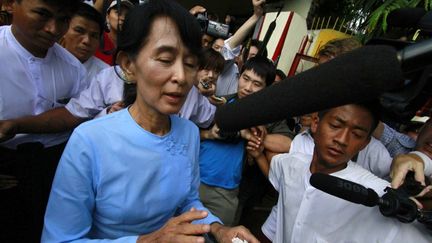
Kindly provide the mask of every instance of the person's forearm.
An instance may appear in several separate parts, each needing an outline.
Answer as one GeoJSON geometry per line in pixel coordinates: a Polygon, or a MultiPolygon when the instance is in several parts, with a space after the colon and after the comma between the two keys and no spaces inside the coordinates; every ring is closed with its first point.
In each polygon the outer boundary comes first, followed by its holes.
{"type": "Polygon", "coordinates": [[[256,162],[258,166],[264,175],[268,178],[270,166],[269,161],[268,162],[267,158],[263,152],[261,155],[256,158],[255,159],[256,162]]]}
{"type": "Polygon", "coordinates": [[[254,14],[238,29],[230,39],[228,43],[231,49],[233,49],[238,46],[245,40],[249,33],[253,28],[260,17],[254,14]]]}
{"type": "Polygon", "coordinates": [[[269,151],[277,153],[288,153],[289,151],[292,140],[288,137],[280,134],[267,134],[267,135],[264,140],[264,148],[269,151]]]}
{"type": "Polygon", "coordinates": [[[61,107],[59,108],[53,109],[36,116],[31,116],[14,119],[12,120],[16,127],[16,133],[56,133],[71,130],[77,126],[81,123],[85,121],[85,119],[76,117],[71,114],[65,107],[61,107]]]}
{"type": "Polygon", "coordinates": [[[380,121],[377,126],[372,135],[377,139],[380,140],[381,137],[383,133],[384,129],[384,124],[380,121]]]}

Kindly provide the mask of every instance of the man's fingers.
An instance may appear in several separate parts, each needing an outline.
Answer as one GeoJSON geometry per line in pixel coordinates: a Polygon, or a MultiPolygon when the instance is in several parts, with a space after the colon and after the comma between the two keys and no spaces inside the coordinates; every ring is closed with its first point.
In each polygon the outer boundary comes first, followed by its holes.
{"type": "Polygon", "coordinates": [[[415,180],[419,182],[423,185],[425,186],[426,185],[425,182],[424,169],[422,168],[414,167],[414,176],[415,180]]]}
{"type": "Polygon", "coordinates": [[[244,240],[245,240],[249,243],[259,243],[258,239],[254,237],[254,236],[249,230],[245,228],[240,226],[239,228],[236,236],[241,239],[244,240]]]}
{"type": "Polygon", "coordinates": [[[179,216],[172,219],[172,222],[176,224],[190,223],[191,222],[195,220],[203,219],[203,218],[207,217],[208,213],[208,212],[201,210],[194,210],[196,211],[191,211],[184,213],[179,216]]]}
{"type": "Polygon", "coordinates": [[[205,234],[210,232],[210,225],[204,224],[193,224],[187,223],[189,224],[183,224],[179,225],[176,227],[176,231],[180,234],[185,235],[200,235],[205,234]]]}
{"type": "Polygon", "coordinates": [[[408,171],[406,170],[401,170],[403,171],[398,171],[398,172],[393,174],[392,177],[391,187],[395,189],[399,188],[402,183],[403,183],[405,178],[408,171]]]}

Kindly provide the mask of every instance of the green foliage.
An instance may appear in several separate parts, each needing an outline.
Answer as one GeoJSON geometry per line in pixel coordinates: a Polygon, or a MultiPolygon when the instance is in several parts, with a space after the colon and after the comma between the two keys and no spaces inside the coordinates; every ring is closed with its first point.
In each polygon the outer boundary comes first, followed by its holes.
{"type": "MultiPolygon", "coordinates": [[[[397,9],[404,8],[413,8],[418,6],[422,1],[420,0],[388,0],[383,2],[383,4],[374,10],[370,15],[368,19],[368,23],[367,32],[373,32],[377,27],[382,29],[384,33],[387,29],[387,17],[390,12],[397,9]]],[[[426,9],[430,9],[432,2],[431,0],[425,0],[424,5],[426,9]]]]}

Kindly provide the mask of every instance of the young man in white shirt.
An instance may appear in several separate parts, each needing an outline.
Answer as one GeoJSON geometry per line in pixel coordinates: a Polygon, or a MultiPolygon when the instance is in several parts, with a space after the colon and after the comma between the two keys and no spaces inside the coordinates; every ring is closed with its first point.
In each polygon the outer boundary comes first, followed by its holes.
{"type": "Polygon", "coordinates": [[[309,182],[310,176],[314,173],[330,174],[362,185],[375,191],[380,195],[384,195],[384,189],[390,184],[350,161],[353,156],[366,146],[378,121],[376,114],[373,110],[374,104],[350,104],[333,108],[320,113],[318,122],[313,123],[311,128],[314,133],[315,146],[313,155],[307,155],[299,153],[282,154],[273,158],[269,175],[269,179],[279,193],[278,203],[273,209],[262,229],[267,238],[275,242],[418,242],[431,242],[432,236],[415,223],[402,225],[397,219],[383,217],[377,208],[371,208],[349,202],[327,194],[311,186],[309,182]]]}
{"type": "MultiPolygon", "coordinates": [[[[13,21],[11,26],[0,26],[0,74],[0,120],[13,119],[36,115],[55,108],[64,106],[70,98],[77,97],[86,84],[84,78],[86,71],[79,61],[63,48],[56,43],[67,31],[71,17],[78,7],[78,1],[74,0],[57,1],[53,0],[16,0],[13,4],[13,21]]],[[[43,218],[53,176],[62,151],[69,136],[69,132],[50,134],[18,134],[13,138],[0,144],[0,210],[0,217],[2,221],[2,226],[0,232],[0,242],[39,242],[43,223],[43,218]],[[8,180],[15,184],[7,184],[8,180]]]]}
{"type": "Polygon", "coordinates": [[[72,18],[70,24],[69,29],[63,37],[60,44],[77,58],[85,67],[87,71],[86,80],[89,83],[95,75],[99,73],[101,70],[109,67],[109,65],[94,56],[99,45],[104,28],[104,21],[101,14],[97,10],[85,3],[80,3],[78,10],[72,18]]]}

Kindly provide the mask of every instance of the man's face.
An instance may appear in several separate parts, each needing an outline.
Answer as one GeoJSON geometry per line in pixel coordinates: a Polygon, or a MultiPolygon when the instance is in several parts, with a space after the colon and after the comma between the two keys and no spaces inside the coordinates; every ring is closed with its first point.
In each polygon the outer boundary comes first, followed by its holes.
{"type": "Polygon", "coordinates": [[[48,49],[54,45],[66,32],[68,28],[71,15],[71,13],[61,9],[57,6],[52,6],[40,0],[23,0],[19,3],[15,2],[13,6],[14,8],[12,28],[12,31],[15,37],[24,48],[37,57],[44,57],[48,49]]]}
{"type": "Polygon", "coordinates": [[[318,172],[327,173],[332,173],[344,169],[348,161],[362,149],[367,145],[370,139],[369,133],[371,129],[373,120],[372,116],[365,108],[355,105],[345,105],[330,110],[318,121],[312,124],[311,128],[315,143],[314,153],[311,168],[312,173],[318,172]]]}
{"type": "Polygon", "coordinates": [[[211,36],[207,34],[203,34],[202,37],[202,47],[205,48],[210,48],[211,46],[212,41],[213,43],[214,38],[211,36]]]}
{"type": "Polygon", "coordinates": [[[265,79],[259,76],[252,70],[245,70],[240,76],[238,84],[238,93],[237,93],[239,98],[243,98],[251,94],[259,91],[266,87],[266,84],[265,79]]]}
{"type": "Polygon", "coordinates": [[[432,119],[429,119],[425,124],[421,130],[417,138],[416,146],[416,150],[422,152],[431,158],[432,158],[432,119]]]}
{"type": "Polygon", "coordinates": [[[224,40],[220,38],[219,38],[215,40],[212,45],[212,49],[213,49],[218,52],[221,52],[224,45],[224,40]]]}
{"type": "Polygon", "coordinates": [[[253,57],[255,57],[258,53],[259,50],[258,49],[256,46],[251,46],[249,50],[248,57],[247,55],[247,60],[248,60],[253,57]]]}
{"type": "Polygon", "coordinates": [[[63,43],[64,47],[76,57],[83,63],[89,59],[96,51],[99,45],[100,35],[100,31],[99,24],[96,22],[81,16],[74,16],[71,21],[68,32],[64,36],[63,43]]]}

